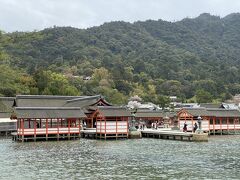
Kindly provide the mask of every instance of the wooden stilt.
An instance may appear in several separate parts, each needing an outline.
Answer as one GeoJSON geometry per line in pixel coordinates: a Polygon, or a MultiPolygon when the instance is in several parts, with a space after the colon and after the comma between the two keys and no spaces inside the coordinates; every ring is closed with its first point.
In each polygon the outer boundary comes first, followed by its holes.
{"type": "Polygon", "coordinates": [[[70,120],[68,118],[67,122],[68,120],[68,140],[70,140],[70,120]]]}

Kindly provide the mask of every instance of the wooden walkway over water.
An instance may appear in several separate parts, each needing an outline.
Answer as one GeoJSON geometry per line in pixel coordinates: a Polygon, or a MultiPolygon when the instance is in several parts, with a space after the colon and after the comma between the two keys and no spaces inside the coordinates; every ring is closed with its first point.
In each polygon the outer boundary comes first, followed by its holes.
{"type": "MultiPolygon", "coordinates": [[[[146,138],[150,138],[165,139],[172,140],[191,141],[208,141],[208,139],[207,134],[203,133],[204,134],[197,134],[189,132],[182,132],[178,130],[164,129],[158,129],[157,130],[153,129],[149,129],[141,130],[142,137],[146,138]]],[[[79,135],[75,134],[77,135],[74,134],[70,136],[68,134],[64,134],[60,136],[56,136],[56,135],[51,136],[49,135],[46,140],[49,139],[72,139],[79,138],[81,135],[81,138],[86,138],[97,139],[98,137],[97,138],[96,128],[86,128],[88,129],[81,130],[79,135]]],[[[17,140],[17,138],[21,138],[17,136],[17,132],[14,132],[13,134],[12,132],[13,140],[17,140]]],[[[33,140],[33,138],[32,136],[28,136],[23,139],[24,140],[33,140]]],[[[34,139],[44,139],[45,137],[46,136],[42,137],[37,137],[39,138],[34,137],[34,139]]]]}
{"type": "Polygon", "coordinates": [[[99,134],[96,132],[96,128],[87,128],[83,130],[81,130],[81,137],[84,138],[100,139],[113,139],[128,138],[128,134],[124,134],[123,132],[123,134],[119,133],[105,134],[107,135],[103,134],[99,134]]]}
{"type": "MultiPolygon", "coordinates": [[[[194,133],[175,131],[174,131],[170,129],[160,129],[156,130],[148,129],[144,129],[146,130],[141,130],[142,136],[142,137],[147,138],[156,138],[161,139],[178,140],[193,141],[193,135],[194,133]]],[[[91,138],[96,139],[96,129],[94,128],[88,128],[84,130],[81,130],[81,137],[84,138],[91,138]]]]}
{"type": "Polygon", "coordinates": [[[193,139],[193,134],[195,133],[183,132],[171,130],[162,130],[158,129],[158,130],[147,129],[145,130],[141,130],[142,136],[142,137],[153,138],[164,139],[181,140],[192,141],[193,139]]]}
{"type": "Polygon", "coordinates": [[[84,138],[91,138],[96,139],[96,128],[86,128],[88,129],[81,130],[81,137],[84,138]]]}

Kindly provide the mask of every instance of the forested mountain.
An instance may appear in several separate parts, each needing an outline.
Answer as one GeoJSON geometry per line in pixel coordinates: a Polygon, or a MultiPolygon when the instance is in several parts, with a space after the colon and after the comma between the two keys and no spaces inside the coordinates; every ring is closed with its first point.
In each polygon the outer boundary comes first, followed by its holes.
{"type": "Polygon", "coordinates": [[[150,20],[142,22],[129,23],[123,22],[116,22],[106,23],[100,26],[87,29],[80,29],[69,27],[55,27],[36,32],[28,32],[0,33],[0,96],[12,96],[16,94],[45,94],[68,95],[87,95],[102,94],[111,102],[119,104],[124,103],[131,95],[138,95],[146,101],[151,101],[159,104],[163,101],[167,101],[165,96],[178,96],[181,101],[196,101],[201,102],[222,101],[240,92],[240,14],[231,14],[223,18],[204,13],[193,19],[187,18],[177,22],[157,21],[150,20]]]}

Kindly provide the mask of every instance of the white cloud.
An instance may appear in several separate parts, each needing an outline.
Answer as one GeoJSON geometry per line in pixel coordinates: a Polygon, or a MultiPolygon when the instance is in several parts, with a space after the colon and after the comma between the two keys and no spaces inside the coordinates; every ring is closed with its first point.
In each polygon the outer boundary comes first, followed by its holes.
{"type": "Polygon", "coordinates": [[[80,28],[84,28],[99,25],[105,22],[120,20],[131,22],[140,20],[155,19],[153,20],[161,19],[171,21],[180,20],[186,17],[195,17],[202,13],[207,12],[216,15],[224,16],[231,13],[240,11],[240,0],[203,0],[199,1],[193,0],[36,0],[0,0],[0,29],[7,31],[29,31],[41,29],[55,25],[60,26],[71,26],[80,28]]]}

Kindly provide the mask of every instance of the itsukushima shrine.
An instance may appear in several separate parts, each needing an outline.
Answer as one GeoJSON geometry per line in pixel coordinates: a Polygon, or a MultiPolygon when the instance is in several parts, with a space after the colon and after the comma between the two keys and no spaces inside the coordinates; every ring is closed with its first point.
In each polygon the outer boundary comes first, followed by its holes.
{"type": "Polygon", "coordinates": [[[216,108],[189,108],[187,109],[183,109],[178,112],[178,120],[180,129],[182,129],[185,122],[186,123],[187,123],[189,132],[190,130],[191,132],[195,121],[196,123],[199,116],[202,118],[202,130],[209,133],[210,134],[214,134],[218,133],[219,134],[223,134],[223,132],[228,134],[240,130],[240,124],[239,122],[240,118],[240,114],[239,110],[232,110],[216,108]]]}
{"type": "MultiPolygon", "coordinates": [[[[94,96],[62,96],[28,95],[19,95],[14,98],[0,98],[0,113],[5,115],[3,120],[7,119],[15,124],[14,139],[18,141],[25,141],[48,140],[52,139],[56,140],[65,139],[73,139],[80,138],[83,133],[89,132],[97,138],[102,139],[114,138],[115,139],[129,137],[129,126],[135,124],[143,124],[149,128],[152,123],[157,123],[160,130],[166,119],[167,119],[169,128],[177,126],[182,130],[184,122],[188,124],[188,132],[192,132],[192,128],[194,124],[199,116],[203,119],[202,124],[202,130],[210,134],[223,134],[239,131],[240,129],[240,114],[239,110],[229,110],[221,108],[190,108],[168,113],[158,110],[129,110],[125,107],[118,106],[114,106],[109,103],[100,95],[94,96]]],[[[0,124],[3,119],[0,116],[0,124]]]]}
{"type": "Polygon", "coordinates": [[[86,116],[80,108],[70,107],[57,107],[59,108],[51,107],[17,107],[16,109],[17,123],[17,127],[16,140],[25,141],[25,140],[50,139],[65,139],[65,138],[69,139],[73,138],[80,137],[80,131],[81,127],[80,123],[81,119],[86,118],[86,116]]]}

